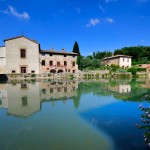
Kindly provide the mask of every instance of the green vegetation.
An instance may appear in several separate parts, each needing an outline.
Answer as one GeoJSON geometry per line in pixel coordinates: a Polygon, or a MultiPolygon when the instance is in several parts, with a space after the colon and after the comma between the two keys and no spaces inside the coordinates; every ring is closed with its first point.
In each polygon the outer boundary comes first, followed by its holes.
{"type": "Polygon", "coordinates": [[[36,75],[34,74],[32,74],[31,77],[36,77],[36,75]]]}
{"type": "Polygon", "coordinates": [[[132,72],[130,73],[135,76],[137,72],[137,69],[134,67],[132,67],[128,69],[128,72],[132,72]]]}
{"type": "Polygon", "coordinates": [[[72,52],[79,54],[80,57],[80,52],[78,43],[77,42],[76,40],[75,43],[73,47],[73,51],[72,52]]]}
{"type": "Polygon", "coordinates": [[[132,62],[133,60],[132,64],[134,65],[139,64],[143,64],[150,63],[150,46],[135,46],[133,47],[125,47],[121,49],[118,49],[114,51],[114,55],[119,55],[117,54],[126,55],[132,56],[132,62]]]}

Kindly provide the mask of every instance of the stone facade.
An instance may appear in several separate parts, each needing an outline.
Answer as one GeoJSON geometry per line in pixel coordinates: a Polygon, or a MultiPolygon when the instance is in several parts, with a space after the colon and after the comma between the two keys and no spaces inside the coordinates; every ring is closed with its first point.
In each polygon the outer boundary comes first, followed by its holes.
{"type": "Polygon", "coordinates": [[[51,51],[40,50],[40,44],[34,40],[32,40],[24,36],[18,36],[20,37],[16,37],[4,40],[5,44],[5,47],[0,47],[0,74],[33,74],[54,73],[58,73],[62,72],[67,73],[65,72],[76,73],[78,70],[78,65],[76,64],[77,54],[75,53],[69,53],[64,51],[58,52],[54,51],[54,49],[51,51]]]}
{"type": "Polygon", "coordinates": [[[78,65],[76,64],[77,54],[75,53],[68,53],[64,51],[66,50],[62,49],[62,52],[56,52],[52,49],[51,51],[41,51],[40,54],[40,72],[47,73],[77,73],[78,69],[78,65]]]}
{"type": "Polygon", "coordinates": [[[6,48],[4,47],[0,47],[0,74],[2,74],[6,72],[6,48]]]}
{"type": "Polygon", "coordinates": [[[126,68],[130,68],[131,67],[132,57],[131,56],[121,55],[115,55],[117,56],[108,57],[101,60],[101,64],[103,65],[110,66],[113,64],[118,65],[120,67],[126,68]]]}

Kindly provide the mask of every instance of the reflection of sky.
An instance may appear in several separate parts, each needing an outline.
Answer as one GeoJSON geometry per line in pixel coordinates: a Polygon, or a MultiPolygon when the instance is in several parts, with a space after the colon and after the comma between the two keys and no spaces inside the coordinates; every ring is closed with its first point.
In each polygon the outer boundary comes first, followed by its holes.
{"type": "Polygon", "coordinates": [[[126,102],[117,102],[119,103],[115,103],[103,107],[94,109],[81,113],[81,116],[86,119],[89,123],[94,125],[97,128],[104,131],[107,134],[111,137],[113,137],[114,142],[116,146],[116,150],[146,150],[144,143],[143,132],[142,134],[143,131],[136,128],[135,125],[135,124],[140,122],[141,111],[138,108],[139,104],[138,103],[126,102]]]}

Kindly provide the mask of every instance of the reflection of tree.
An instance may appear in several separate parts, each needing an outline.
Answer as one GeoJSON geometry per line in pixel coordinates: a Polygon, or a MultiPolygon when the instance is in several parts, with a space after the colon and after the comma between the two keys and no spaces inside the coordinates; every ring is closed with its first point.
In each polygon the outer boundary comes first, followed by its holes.
{"type": "Polygon", "coordinates": [[[138,107],[143,111],[143,114],[141,116],[142,123],[140,125],[138,124],[135,125],[140,129],[144,129],[145,130],[144,135],[144,140],[147,146],[150,148],[150,107],[146,108],[145,108],[142,106],[138,107]]]}

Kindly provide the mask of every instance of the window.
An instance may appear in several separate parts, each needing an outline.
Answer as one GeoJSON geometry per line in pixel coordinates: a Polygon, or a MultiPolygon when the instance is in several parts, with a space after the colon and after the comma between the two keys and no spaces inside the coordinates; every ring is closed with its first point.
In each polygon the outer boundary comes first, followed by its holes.
{"type": "Polygon", "coordinates": [[[61,88],[59,86],[57,89],[57,92],[61,92],[61,88]]]}
{"type": "Polygon", "coordinates": [[[64,87],[64,92],[67,92],[67,87],[64,87]]]}
{"type": "Polygon", "coordinates": [[[46,94],[46,89],[43,89],[41,90],[42,94],[46,94]]]}
{"type": "Polygon", "coordinates": [[[0,105],[2,105],[2,99],[0,99],[0,105]]]}
{"type": "Polygon", "coordinates": [[[53,54],[48,54],[51,56],[53,56],[53,54]]]}
{"type": "Polygon", "coordinates": [[[26,73],[26,67],[21,67],[21,73],[26,73]]]}
{"type": "Polygon", "coordinates": [[[35,71],[33,70],[31,70],[31,73],[35,73],[35,71]]]}
{"type": "Polygon", "coordinates": [[[21,89],[26,89],[27,88],[27,84],[21,84],[21,89]]]}
{"type": "Polygon", "coordinates": [[[44,52],[43,54],[42,52],[42,56],[45,56],[44,52]]]}
{"type": "Polygon", "coordinates": [[[25,49],[21,49],[20,52],[20,57],[22,58],[26,58],[26,50],[25,49]]]}
{"type": "Polygon", "coordinates": [[[42,60],[42,66],[45,66],[45,60],[42,60]]]}
{"type": "Polygon", "coordinates": [[[75,55],[71,56],[74,58],[75,58],[75,55]]]}
{"type": "Polygon", "coordinates": [[[127,62],[129,62],[129,58],[127,58],[127,62]]]}
{"type": "Polygon", "coordinates": [[[53,64],[53,61],[50,61],[50,66],[54,65],[53,64]]]}
{"type": "Polygon", "coordinates": [[[65,54],[64,57],[67,57],[65,54]]]}
{"type": "Polygon", "coordinates": [[[22,106],[27,106],[27,96],[23,96],[25,97],[22,97],[22,106]]]}
{"type": "Polygon", "coordinates": [[[50,88],[50,93],[53,93],[53,88],[50,88]]]}
{"type": "Polygon", "coordinates": [[[123,61],[124,63],[124,59],[123,57],[123,61]]]}
{"type": "Polygon", "coordinates": [[[75,73],[75,70],[73,70],[73,73],[75,73]]]}
{"type": "Polygon", "coordinates": [[[12,73],[16,73],[16,71],[14,70],[12,70],[12,73]]]}
{"type": "Polygon", "coordinates": [[[64,66],[67,66],[67,61],[64,61],[64,66]]]}
{"type": "Polygon", "coordinates": [[[57,66],[59,67],[60,66],[60,62],[57,62],[57,66]]]}
{"type": "Polygon", "coordinates": [[[75,66],[75,62],[73,62],[73,66],[75,66]]]}
{"type": "Polygon", "coordinates": [[[74,92],[76,90],[74,86],[73,89],[74,92]]]}

